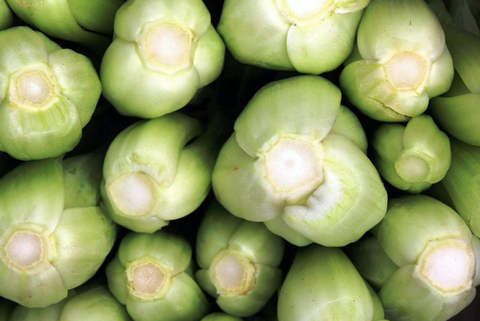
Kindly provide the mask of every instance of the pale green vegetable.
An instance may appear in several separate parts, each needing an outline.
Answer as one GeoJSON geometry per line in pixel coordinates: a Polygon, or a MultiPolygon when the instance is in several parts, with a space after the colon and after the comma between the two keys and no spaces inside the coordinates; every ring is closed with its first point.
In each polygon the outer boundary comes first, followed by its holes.
{"type": "Polygon", "coordinates": [[[365,283],[371,296],[373,305],[373,316],[372,321],[384,320],[385,315],[384,312],[383,306],[377,294],[370,285],[367,282],[365,283]]]}
{"type": "Polygon", "coordinates": [[[117,136],[109,148],[105,160],[103,172],[102,194],[108,213],[115,222],[137,232],[152,233],[167,225],[169,221],[181,218],[193,212],[203,201],[210,191],[211,175],[217,153],[217,143],[213,128],[202,134],[201,124],[196,120],[179,113],[173,113],[156,119],[138,122],[129,127],[117,136]]]}
{"type": "Polygon", "coordinates": [[[423,0],[373,0],[367,8],[360,24],[357,39],[357,50],[350,59],[340,78],[341,87],[351,102],[369,117],[381,121],[406,121],[411,117],[419,116],[427,109],[430,98],[438,96],[448,91],[451,85],[454,73],[452,58],[446,46],[444,32],[434,13],[423,0]]]}
{"type": "Polygon", "coordinates": [[[210,205],[198,231],[197,238],[197,259],[200,269],[196,274],[198,282],[206,292],[215,297],[218,305],[222,310],[234,316],[243,317],[251,316],[259,312],[274,294],[282,281],[282,272],[278,267],[283,257],[284,243],[282,239],[268,230],[264,224],[245,221],[230,214],[216,202],[210,205]]]}
{"type": "Polygon", "coordinates": [[[229,314],[221,313],[217,312],[209,315],[203,318],[201,321],[243,321],[243,319],[238,317],[227,315],[229,314]]]}
{"type": "Polygon", "coordinates": [[[128,312],[135,321],[197,321],[207,314],[209,305],[207,300],[200,288],[190,274],[189,268],[191,264],[192,252],[190,245],[182,238],[162,231],[151,234],[142,234],[130,233],[122,241],[116,256],[107,266],[106,271],[109,287],[116,299],[126,306],[128,312]]]}
{"type": "Polygon", "coordinates": [[[35,160],[59,156],[73,149],[81,139],[83,127],[89,122],[101,93],[101,85],[93,65],[86,57],[68,49],[63,49],[39,32],[35,32],[27,27],[14,27],[0,32],[0,110],[0,151],[4,151],[17,159],[26,160],[35,160]]]}
{"type": "Polygon", "coordinates": [[[122,115],[153,118],[178,110],[188,104],[198,90],[214,81],[222,71],[225,52],[225,45],[211,24],[209,12],[201,0],[128,0],[119,10],[115,19],[115,38],[102,59],[101,78],[105,96],[122,115]]]}
{"type": "Polygon", "coordinates": [[[410,119],[406,126],[399,124],[384,124],[379,127],[374,134],[372,144],[375,152],[374,163],[382,176],[386,180],[396,188],[407,191],[411,193],[419,193],[429,188],[431,185],[440,181],[444,178],[450,166],[451,160],[450,140],[447,135],[438,128],[430,116],[426,115],[421,115],[410,119]]]}
{"type": "Polygon", "coordinates": [[[14,0],[6,0],[13,11],[24,21],[28,24],[34,26],[46,34],[53,37],[78,43],[88,47],[100,53],[104,52],[111,40],[111,36],[107,36],[113,33],[113,23],[116,11],[125,2],[122,0],[14,0]]]}
{"type": "Polygon", "coordinates": [[[379,293],[380,298],[385,309],[386,317],[395,320],[438,321],[448,320],[468,305],[475,298],[475,290],[473,282],[476,271],[476,257],[472,241],[472,235],[466,224],[456,212],[442,203],[429,197],[419,195],[390,200],[389,209],[385,218],[375,232],[379,242],[386,253],[395,264],[400,267],[385,283],[379,293]]]}
{"type": "Polygon", "coordinates": [[[9,173],[0,180],[0,245],[3,250],[0,253],[0,295],[27,307],[44,307],[58,302],[67,297],[67,291],[82,284],[95,274],[112,247],[116,236],[116,228],[98,205],[102,157],[92,154],[68,159],[62,162],[60,158],[50,159],[22,164],[9,173]]]}
{"type": "Polygon", "coordinates": [[[392,274],[398,269],[398,266],[389,258],[376,238],[369,233],[357,242],[350,245],[344,250],[361,275],[377,289],[377,290],[381,288],[392,274]]]}
{"type": "Polygon", "coordinates": [[[0,0],[0,30],[6,29],[12,25],[13,23],[13,15],[11,10],[5,1],[6,0],[0,0]]]}
{"type": "Polygon", "coordinates": [[[269,229],[294,244],[304,246],[314,242],[327,246],[343,246],[357,240],[367,231],[380,222],[386,212],[387,194],[376,169],[363,152],[366,148],[365,135],[356,117],[344,107],[340,107],[341,94],[338,88],[325,79],[315,76],[300,76],[269,84],[260,90],[249,103],[235,123],[235,132],[224,145],[217,160],[212,179],[214,191],[219,202],[232,214],[250,221],[265,222],[269,229]]]}
{"type": "MultiPolygon", "coordinates": [[[[370,293],[365,282],[345,255],[340,249],[332,248],[325,248],[318,245],[313,245],[298,252],[279,294],[278,311],[279,321],[322,321],[341,320],[372,321],[374,316],[374,304],[370,293]]],[[[377,311],[376,315],[381,314],[377,311]]]]}
{"type": "Polygon", "coordinates": [[[478,182],[480,175],[480,147],[469,145],[452,138],[451,142],[452,148],[452,163],[450,169],[442,183],[455,207],[455,208],[475,235],[480,237],[480,186],[478,182]]]}
{"type": "Polygon", "coordinates": [[[288,70],[295,70],[302,73],[318,74],[336,69],[345,61],[352,51],[358,26],[365,8],[371,0],[326,0],[322,1],[314,0],[225,0],[224,6],[218,29],[235,58],[241,62],[271,69],[288,70]]]}
{"type": "Polygon", "coordinates": [[[96,286],[90,289],[84,290],[80,288],[78,292],[75,290],[70,291],[69,296],[60,302],[49,306],[45,308],[27,308],[19,305],[13,311],[10,318],[5,320],[14,321],[82,321],[86,320],[91,321],[132,321],[124,306],[115,299],[106,286],[96,286]]]}
{"type": "Polygon", "coordinates": [[[480,36],[467,32],[455,27],[442,2],[440,1],[430,1],[430,5],[435,11],[442,22],[446,34],[447,44],[452,54],[456,72],[452,88],[443,96],[433,99],[431,103],[431,113],[435,120],[440,125],[448,132],[458,139],[469,144],[480,146],[480,36]]]}

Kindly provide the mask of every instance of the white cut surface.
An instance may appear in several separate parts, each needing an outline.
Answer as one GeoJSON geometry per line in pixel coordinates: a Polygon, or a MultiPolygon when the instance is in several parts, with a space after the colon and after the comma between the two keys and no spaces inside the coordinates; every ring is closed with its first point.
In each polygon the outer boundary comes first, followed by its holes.
{"type": "Polygon", "coordinates": [[[322,169],[314,149],[312,145],[295,139],[287,138],[282,138],[272,149],[265,154],[265,165],[267,178],[277,192],[283,193],[290,192],[303,187],[306,185],[317,184],[322,181],[323,177],[322,169]]]}
{"type": "Polygon", "coordinates": [[[148,296],[152,296],[156,294],[161,288],[163,284],[165,279],[165,275],[163,271],[156,265],[150,262],[148,262],[138,266],[134,268],[131,282],[134,292],[143,295],[148,296]]]}
{"type": "Polygon", "coordinates": [[[332,0],[283,0],[284,4],[295,17],[299,19],[307,19],[318,14],[319,13],[332,3],[332,0]]]}
{"type": "Polygon", "coordinates": [[[228,254],[219,260],[215,267],[215,277],[221,289],[227,292],[233,292],[242,290],[247,276],[247,272],[244,266],[241,261],[236,255],[232,254],[228,254]]]}
{"type": "Polygon", "coordinates": [[[166,66],[173,67],[178,66],[188,59],[190,52],[191,43],[189,35],[179,27],[168,24],[164,24],[156,27],[151,30],[148,37],[146,47],[151,55],[157,62],[166,66]]]}
{"type": "Polygon", "coordinates": [[[49,98],[52,94],[52,85],[51,83],[42,72],[34,71],[23,74],[17,80],[17,92],[20,99],[26,103],[35,106],[39,106],[45,103],[49,98]]]}
{"type": "Polygon", "coordinates": [[[149,213],[155,203],[155,193],[153,183],[149,177],[144,174],[135,172],[123,175],[111,183],[109,187],[109,191],[112,198],[112,201],[124,214],[132,216],[141,216],[149,213]]]}
{"type": "Polygon", "coordinates": [[[471,284],[473,277],[475,263],[471,253],[470,252],[467,247],[450,244],[452,245],[441,246],[431,250],[421,264],[421,273],[430,281],[432,285],[446,292],[450,292],[459,291],[471,284]]]}
{"type": "Polygon", "coordinates": [[[14,233],[7,243],[5,247],[5,251],[10,261],[16,265],[21,268],[27,268],[33,266],[38,263],[42,260],[43,250],[43,240],[38,234],[26,231],[22,231],[14,233]]]}
{"type": "Polygon", "coordinates": [[[398,90],[415,90],[424,80],[427,70],[427,66],[425,60],[421,57],[413,53],[407,52],[403,52],[398,54],[385,65],[388,79],[393,87],[398,90]]]}
{"type": "Polygon", "coordinates": [[[412,156],[407,156],[399,161],[396,165],[396,170],[398,175],[408,182],[424,182],[428,177],[430,170],[428,163],[420,157],[412,156]]]}

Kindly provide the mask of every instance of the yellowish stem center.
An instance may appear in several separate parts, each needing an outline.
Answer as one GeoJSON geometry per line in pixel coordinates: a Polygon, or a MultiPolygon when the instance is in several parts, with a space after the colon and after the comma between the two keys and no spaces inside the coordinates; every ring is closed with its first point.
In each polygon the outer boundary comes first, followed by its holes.
{"type": "Polygon", "coordinates": [[[138,295],[143,296],[153,296],[157,294],[165,283],[166,277],[165,273],[160,267],[155,264],[150,262],[146,262],[146,263],[139,265],[134,268],[130,278],[130,282],[132,291],[138,295]]]}
{"type": "Polygon", "coordinates": [[[245,294],[251,290],[255,283],[255,265],[246,258],[239,254],[226,252],[228,253],[222,253],[214,260],[213,267],[213,275],[216,282],[217,289],[222,293],[237,294],[245,294]]]}

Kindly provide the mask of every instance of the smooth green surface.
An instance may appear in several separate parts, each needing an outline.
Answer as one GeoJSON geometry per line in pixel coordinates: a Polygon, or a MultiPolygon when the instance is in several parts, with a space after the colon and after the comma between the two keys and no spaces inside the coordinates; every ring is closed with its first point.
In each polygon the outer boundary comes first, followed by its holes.
{"type": "Polygon", "coordinates": [[[0,52],[0,149],[21,160],[35,160],[59,156],[73,149],[81,139],[82,129],[89,121],[94,111],[101,92],[101,85],[96,72],[91,62],[86,57],[68,49],[62,49],[41,33],[35,32],[27,27],[14,27],[0,32],[0,41],[3,45],[0,52]],[[39,72],[50,79],[53,90],[51,98],[41,108],[36,106],[20,106],[11,101],[16,78],[22,73],[39,72]]]}
{"type": "Polygon", "coordinates": [[[221,313],[217,312],[209,315],[203,318],[201,321],[242,321],[243,319],[236,317],[228,315],[229,314],[221,313]]]}
{"type": "Polygon", "coordinates": [[[238,317],[246,317],[254,315],[262,309],[278,288],[282,279],[282,272],[278,267],[283,257],[284,243],[282,239],[269,231],[264,224],[248,222],[233,216],[215,202],[210,205],[198,231],[197,238],[197,259],[200,269],[197,273],[197,278],[201,286],[214,297],[216,297],[217,303],[225,312],[238,317]],[[253,287],[246,292],[241,294],[222,292],[220,288],[215,288],[215,282],[212,278],[211,271],[215,268],[212,264],[218,254],[225,251],[238,254],[248,259],[255,269],[254,275],[255,279],[253,287]]]}
{"type": "MultiPolygon", "coordinates": [[[[86,184],[83,179],[65,179],[65,166],[59,158],[21,164],[0,180],[0,238],[3,249],[11,234],[17,231],[30,231],[43,238],[43,260],[34,266],[23,269],[9,262],[3,250],[1,254],[0,295],[28,307],[44,307],[59,302],[67,296],[67,290],[79,286],[95,274],[112,247],[116,236],[116,230],[114,225],[96,204],[78,202],[74,208],[66,208],[66,195],[80,184],[86,184]]],[[[86,155],[65,161],[71,167],[82,168],[86,155]]],[[[98,196],[98,181],[91,181],[95,186],[98,196]]],[[[89,186],[84,189],[93,191],[95,187],[89,186]]]]}
{"type": "Polygon", "coordinates": [[[169,321],[197,321],[208,313],[209,303],[198,285],[187,272],[191,259],[192,251],[190,246],[183,238],[163,231],[150,234],[129,233],[122,241],[116,256],[108,265],[106,271],[109,288],[118,301],[125,305],[130,316],[137,321],[150,321],[158,320],[158,316],[162,314],[162,320],[169,321]],[[136,262],[152,262],[159,264],[168,275],[168,279],[164,285],[163,292],[147,299],[135,295],[132,286],[128,283],[127,268],[136,262]]]}
{"type": "Polygon", "coordinates": [[[217,160],[212,179],[214,192],[219,202],[234,215],[255,222],[265,222],[270,230],[296,245],[304,246],[314,242],[329,246],[343,246],[357,240],[382,219],[386,209],[387,195],[377,171],[364,153],[367,145],[365,135],[353,113],[340,106],[341,92],[324,78],[313,76],[299,76],[271,83],[265,86],[254,96],[235,123],[235,132],[224,145],[217,160]],[[322,168],[323,178],[311,186],[296,187],[286,192],[277,191],[267,176],[264,163],[269,150],[283,139],[297,139],[318,149],[313,162],[322,168]]]}
{"type": "Polygon", "coordinates": [[[432,184],[437,183],[444,178],[451,164],[451,154],[449,138],[436,125],[430,116],[422,115],[410,119],[406,127],[399,124],[384,124],[379,127],[374,134],[372,143],[375,153],[374,163],[382,176],[391,184],[398,189],[405,190],[411,193],[419,193],[429,188],[432,184]]]}
{"type": "MultiPolygon", "coordinates": [[[[427,109],[430,98],[443,94],[450,88],[454,72],[452,59],[446,46],[444,33],[440,24],[432,11],[423,0],[401,0],[397,1],[381,0],[372,0],[370,5],[366,9],[358,31],[357,44],[360,56],[362,60],[350,59],[348,64],[341,74],[340,81],[341,86],[348,99],[366,115],[376,120],[390,122],[406,121],[411,117],[419,116],[427,109]],[[407,89],[397,89],[390,81],[387,66],[389,62],[401,53],[413,54],[422,61],[425,67],[425,72],[420,76],[418,83],[407,89]]],[[[410,77],[419,67],[413,64],[406,63],[397,70],[403,74],[398,75],[399,79],[410,77]],[[412,73],[408,72],[408,68],[412,68],[412,73]]]]}
{"type": "Polygon", "coordinates": [[[291,8],[283,1],[257,0],[226,0],[223,9],[218,28],[232,54],[240,62],[265,68],[281,70],[295,70],[302,73],[318,74],[336,69],[351,54],[354,43],[356,31],[364,9],[369,4],[369,0],[342,2],[335,1],[319,4],[312,1],[304,2],[300,9],[308,13],[306,18],[291,8]]]}
{"type": "Polygon", "coordinates": [[[366,284],[347,257],[340,249],[326,248],[317,245],[313,245],[305,249],[300,250],[296,256],[292,266],[279,293],[278,312],[279,321],[316,321],[345,320],[369,321],[373,319],[374,313],[373,301],[366,284]]]}
{"type": "Polygon", "coordinates": [[[225,46],[222,40],[210,23],[210,14],[201,0],[129,0],[119,9],[115,19],[115,39],[104,55],[101,68],[101,78],[104,89],[104,95],[122,115],[146,118],[155,118],[182,108],[193,98],[198,89],[214,81],[222,71],[225,52],[225,46]],[[193,36],[187,65],[179,71],[167,72],[153,68],[149,63],[155,60],[144,57],[141,45],[142,40],[140,35],[149,23],[163,23],[161,21],[189,31],[193,36]]]}
{"type": "Polygon", "coordinates": [[[41,1],[31,0],[6,0],[14,12],[26,23],[39,29],[46,34],[53,37],[78,43],[85,46],[98,53],[103,53],[107,47],[110,41],[108,34],[113,33],[113,21],[115,14],[119,7],[123,4],[123,0],[94,0],[90,1],[72,0],[45,0],[41,1]]]}
{"type": "Polygon", "coordinates": [[[0,30],[6,29],[6,28],[10,27],[13,23],[13,15],[11,10],[5,1],[6,0],[0,0],[0,30]]]}
{"type": "Polygon", "coordinates": [[[171,220],[179,219],[193,212],[203,201],[210,191],[211,175],[217,153],[217,146],[216,137],[209,131],[202,134],[201,124],[196,120],[179,113],[173,113],[153,120],[137,122],[126,129],[117,136],[109,148],[105,160],[103,171],[102,195],[106,205],[107,211],[114,221],[134,231],[151,233],[164,227],[171,220]],[[116,205],[109,190],[111,184],[120,177],[132,173],[140,173],[147,176],[151,181],[156,192],[154,205],[149,212],[139,216],[131,216],[116,205]]]}
{"type": "Polygon", "coordinates": [[[108,290],[106,286],[95,286],[90,289],[86,289],[78,293],[71,291],[68,297],[60,302],[45,308],[28,308],[18,305],[13,311],[8,321],[78,321],[87,319],[94,321],[132,321],[125,308],[112,295],[108,290]]]}
{"type": "Polygon", "coordinates": [[[445,178],[442,182],[456,209],[476,236],[480,236],[480,187],[478,180],[480,169],[480,147],[473,146],[466,144],[452,138],[452,164],[445,178]]]}

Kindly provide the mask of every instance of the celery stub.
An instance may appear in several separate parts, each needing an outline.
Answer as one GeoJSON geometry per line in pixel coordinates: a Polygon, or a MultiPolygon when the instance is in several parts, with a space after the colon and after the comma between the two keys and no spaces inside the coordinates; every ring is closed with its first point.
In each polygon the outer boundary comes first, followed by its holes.
{"type": "Polygon", "coordinates": [[[164,231],[160,231],[152,234],[144,234],[130,233],[122,241],[116,256],[107,266],[106,271],[109,287],[116,299],[126,306],[128,312],[135,321],[198,321],[207,314],[209,306],[208,302],[202,291],[190,273],[192,251],[190,245],[182,238],[164,231]]]}
{"type": "Polygon", "coordinates": [[[197,120],[179,113],[173,113],[159,118],[135,123],[119,134],[108,149],[103,170],[102,196],[108,213],[115,222],[137,232],[152,233],[167,225],[169,221],[181,218],[193,212],[203,201],[210,190],[211,176],[217,152],[216,134],[210,129],[203,133],[201,124],[197,120]]]}
{"type": "Polygon", "coordinates": [[[210,14],[201,0],[129,0],[118,10],[115,20],[115,38],[103,58],[101,69],[101,77],[105,96],[121,114],[146,118],[155,118],[177,110],[188,104],[198,90],[214,81],[219,75],[223,67],[225,45],[210,22],[210,14]]]}
{"type": "Polygon", "coordinates": [[[236,59],[243,63],[250,64],[265,68],[284,70],[295,70],[302,73],[318,74],[336,69],[345,61],[352,51],[357,29],[363,13],[363,9],[369,4],[370,0],[326,0],[322,1],[312,0],[226,0],[218,28],[228,47],[236,59]]]}
{"type": "Polygon", "coordinates": [[[387,195],[376,169],[364,153],[366,146],[365,135],[356,117],[344,107],[340,106],[341,94],[338,88],[325,79],[315,76],[300,76],[269,84],[260,90],[253,98],[236,121],[234,133],[222,148],[213,172],[213,188],[219,202],[234,215],[253,222],[264,222],[270,230],[296,245],[304,246],[314,242],[327,246],[343,246],[357,240],[382,219],[386,211],[387,195]]]}
{"type": "Polygon", "coordinates": [[[102,157],[93,154],[71,158],[64,161],[58,158],[21,164],[0,180],[0,244],[1,248],[0,275],[0,295],[27,307],[44,307],[58,302],[67,297],[67,291],[82,284],[95,274],[113,245],[116,234],[115,227],[99,206],[99,188],[102,157]]]}
{"type": "Polygon", "coordinates": [[[282,281],[282,271],[278,268],[283,256],[284,244],[282,239],[268,230],[264,224],[245,221],[230,214],[216,202],[210,205],[199,229],[197,237],[197,259],[200,269],[196,274],[198,282],[206,292],[215,297],[220,308],[229,314],[240,317],[247,317],[258,313],[268,301],[272,297],[282,281]]]}
{"type": "Polygon", "coordinates": [[[391,122],[406,121],[410,118],[420,115],[427,109],[430,98],[438,96],[444,93],[450,88],[454,73],[452,58],[445,43],[445,35],[441,25],[428,5],[422,0],[372,0],[366,10],[359,27],[357,39],[357,49],[354,57],[350,59],[340,78],[341,87],[350,101],[366,115],[376,120],[391,122]]]}
{"type": "Polygon", "coordinates": [[[385,283],[379,293],[380,298],[385,309],[386,317],[394,320],[407,319],[425,321],[448,320],[459,312],[471,302],[475,296],[475,290],[473,282],[476,271],[476,257],[472,240],[472,235],[466,224],[456,212],[442,203],[429,197],[420,195],[400,198],[391,200],[386,217],[375,231],[379,242],[389,257],[399,268],[385,283]]]}
{"type": "Polygon", "coordinates": [[[426,115],[421,115],[410,119],[406,127],[400,124],[384,124],[379,127],[374,135],[372,145],[375,152],[374,162],[381,175],[391,184],[398,189],[405,190],[411,193],[419,193],[429,188],[431,185],[440,181],[444,178],[450,166],[451,160],[450,140],[447,135],[438,128],[430,116],[426,115]]]}
{"type": "Polygon", "coordinates": [[[26,160],[35,160],[59,156],[73,149],[80,140],[83,128],[89,121],[94,111],[101,92],[101,85],[97,74],[91,62],[86,57],[68,49],[62,49],[42,34],[25,27],[15,27],[0,32],[0,90],[0,151],[4,151],[17,159],[26,160]]]}

